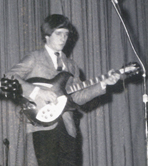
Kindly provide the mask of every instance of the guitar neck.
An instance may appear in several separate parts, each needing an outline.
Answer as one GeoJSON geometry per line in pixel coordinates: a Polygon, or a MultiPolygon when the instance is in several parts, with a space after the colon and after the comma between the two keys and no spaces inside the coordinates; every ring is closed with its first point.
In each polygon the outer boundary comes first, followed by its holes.
{"type": "MultiPolygon", "coordinates": [[[[80,83],[73,84],[66,89],[67,93],[67,94],[71,94],[80,90],[87,88],[87,87],[92,86],[99,83],[105,79],[103,78],[105,78],[109,77],[107,73],[106,75],[102,75],[94,78],[95,79],[91,79],[84,81],[83,81],[80,83]]],[[[121,74],[119,75],[121,75],[125,73],[125,71],[122,67],[122,69],[120,69],[114,72],[121,74]]]]}
{"type": "MultiPolygon", "coordinates": [[[[11,93],[14,95],[20,95],[23,93],[22,90],[21,85],[18,80],[17,80],[12,77],[12,79],[9,79],[4,76],[1,80],[0,83],[0,90],[4,91],[6,93],[11,93]]],[[[100,81],[104,81],[105,79],[109,77],[109,76],[107,73],[106,75],[102,75],[94,78],[95,79],[90,79],[85,81],[79,82],[81,83],[72,84],[71,86],[67,87],[66,86],[66,90],[67,94],[71,94],[75,92],[86,88],[93,85],[100,83],[100,81]]],[[[51,80],[45,79],[46,78],[41,78],[37,77],[33,78],[30,79],[30,83],[34,83],[39,81],[41,83],[53,84],[56,82],[58,82],[62,84],[61,86],[65,85],[63,86],[65,87],[67,81],[71,75],[70,73],[66,72],[60,72],[56,77],[51,80]],[[36,81],[33,79],[37,79],[36,81]]],[[[126,65],[120,69],[115,71],[115,73],[117,73],[121,75],[125,74],[130,76],[133,75],[139,74],[141,71],[141,67],[137,62],[133,62],[126,65]]],[[[120,78],[121,80],[121,77],[120,78]]]]}

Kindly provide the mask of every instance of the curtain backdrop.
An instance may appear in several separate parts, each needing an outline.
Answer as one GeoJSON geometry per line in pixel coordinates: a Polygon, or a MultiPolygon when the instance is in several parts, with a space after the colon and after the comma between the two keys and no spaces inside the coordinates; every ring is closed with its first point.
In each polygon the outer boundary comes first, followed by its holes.
{"type": "MultiPolygon", "coordinates": [[[[75,40],[72,40],[70,45],[65,50],[77,63],[80,68],[82,80],[92,78],[107,73],[110,68],[118,69],[123,65],[129,62],[139,62],[130,45],[122,25],[112,5],[110,0],[50,0],[0,0],[0,30],[1,34],[0,43],[0,69],[1,77],[7,71],[30,51],[41,48],[42,44],[40,32],[40,26],[43,20],[47,15],[56,13],[68,16],[74,25],[78,35],[75,32],[75,40]]],[[[142,101],[143,89],[141,76],[119,81],[117,85],[108,87],[105,95],[99,97],[88,103],[81,108],[81,113],[75,115],[77,123],[80,127],[78,146],[82,146],[82,166],[146,166],[146,151],[145,136],[144,109],[142,101]],[[80,118],[80,124],[78,123],[80,118]]],[[[19,110],[18,106],[15,106],[12,102],[2,98],[0,105],[0,165],[5,166],[6,156],[5,140],[9,139],[9,166],[35,166],[37,165],[32,144],[32,139],[31,135],[26,135],[25,117],[22,117],[19,112],[14,110],[19,110]]],[[[119,0],[122,13],[135,47],[147,70],[148,65],[148,1],[146,0],[119,0]]],[[[77,153],[81,156],[81,151],[77,153]]]]}
{"type": "MultiPolygon", "coordinates": [[[[1,50],[0,58],[1,78],[4,73],[8,71],[13,65],[17,63],[30,51],[41,48],[42,44],[40,32],[40,26],[44,19],[48,15],[49,11],[49,1],[47,0],[41,1],[43,0],[0,0],[0,32],[1,36],[0,41],[0,52],[1,50]]],[[[26,126],[24,117],[21,117],[19,112],[20,108],[17,107],[10,101],[2,99],[1,103],[0,124],[0,166],[6,166],[6,147],[4,143],[5,139],[9,139],[9,166],[27,166],[27,162],[29,166],[37,165],[34,155],[33,147],[31,143],[31,135],[26,136],[26,126]],[[15,110],[19,110],[16,112],[15,110]]]]}

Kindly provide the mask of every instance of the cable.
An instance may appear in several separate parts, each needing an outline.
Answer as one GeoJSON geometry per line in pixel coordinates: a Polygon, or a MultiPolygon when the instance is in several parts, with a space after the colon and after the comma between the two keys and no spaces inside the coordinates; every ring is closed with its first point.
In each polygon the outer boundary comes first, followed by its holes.
{"type": "Polygon", "coordinates": [[[16,152],[15,165],[18,166],[19,166],[19,162],[18,164],[19,160],[19,152],[20,142],[21,130],[22,120],[23,122],[22,118],[23,119],[22,111],[20,111],[20,116],[18,129],[18,133],[17,137],[18,135],[17,139],[17,143],[16,152]]]}

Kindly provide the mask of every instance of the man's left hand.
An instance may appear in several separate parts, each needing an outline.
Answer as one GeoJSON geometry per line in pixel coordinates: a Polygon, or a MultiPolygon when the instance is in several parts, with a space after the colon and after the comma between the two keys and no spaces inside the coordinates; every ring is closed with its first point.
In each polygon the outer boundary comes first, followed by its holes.
{"type": "Polygon", "coordinates": [[[114,69],[112,69],[108,72],[108,76],[106,79],[105,77],[103,81],[107,84],[105,85],[113,85],[117,83],[120,78],[120,74],[114,71],[114,69]]]}

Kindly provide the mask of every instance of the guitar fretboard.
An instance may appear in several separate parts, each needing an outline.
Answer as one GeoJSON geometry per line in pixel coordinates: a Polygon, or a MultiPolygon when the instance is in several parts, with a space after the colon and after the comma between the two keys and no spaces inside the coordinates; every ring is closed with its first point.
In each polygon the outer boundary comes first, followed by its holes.
{"type": "MultiPolygon", "coordinates": [[[[91,79],[84,81],[83,81],[79,83],[74,84],[70,86],[66,89],[67,93],[67,94],[71,94],[75,92],[86,88],[93,85],[100,83],[101,80],[102,82],[105,78],[109,77],[107,73],[106,75],[102,75],[94,78],[95,79],[91,79]]],[[[125,70],[124,69],[120,69],[116,71],[117,73],[124,74],[125,72],[125,70]]]]}

